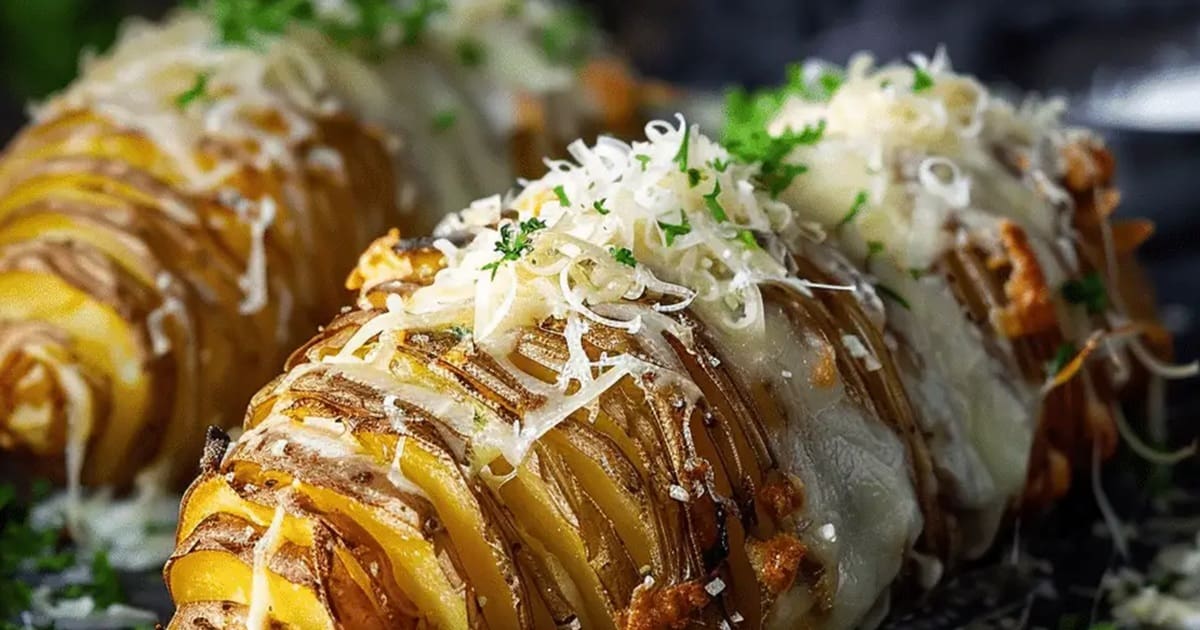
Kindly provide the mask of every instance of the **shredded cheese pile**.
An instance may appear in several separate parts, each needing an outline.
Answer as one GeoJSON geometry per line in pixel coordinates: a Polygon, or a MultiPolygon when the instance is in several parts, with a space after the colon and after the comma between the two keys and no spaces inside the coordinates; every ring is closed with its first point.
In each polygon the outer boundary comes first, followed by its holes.
{"type": "MultiPolygon", "coordinates": [[[[914,53],[909,64],[894,63],[878,67],[868,54],[854,56],[827,95],[789,94],[765,125],[772,136],[819,124],[825,129],[821,141],[794,147],[785,161],[804,165],[808,171],[792,180],[780,198],[806,210],[807,215],[832,231],[853,222],[855,235],[847,249],[860,259],[877,252],[890,256],[903,268],[925,269],[965,234],[984,243],[995,239],[997,221],[1010,218],[1051,242],[1067,235],[1066,193],[1056,183],[1064,171],[1058,149],[1072,137],[1085,132],[1063,126],[1059,117],[1065,105],[1059,100],[1041,101],[1030,97],[1020,108],[993,94],[972,77],[955,73],[941,48],[931,59],[914,53]],[[1028,160],[1031,183],[1012,171],[999,151],[1019,149],[1019,160],[1028,160]],[[856,204],[857,196],[865,195],[865,203],[856,204]]],[[[805,82],[832,71],[812,63],[804,69],[805,82]]]]}
{"type": "Polygon", "coordinates": [[[489,197],[446,219],[436,233],[441,237],[467,230],[474,237],[461,248],[442,237],[434,245],[445,255],[447,268],[438,273],[432,285],[418,290],[406,298],[390,297],[387,314],[364,326],[354,340],[362,344],[384,329],[472,324],[475,339],[480,342],[516,327],[534,324],[548,317],[565,319],[572,313],[591,321],[635,332],[642,328],[642,318],[607,315],[597,306],[650,296],[657,311],[670,312],[692,306],[729,330],[762,331],[762,303],[757,284],[764,281],[795,283],[780,260],[763,247],[794,221],[790,209],[754,186],[755,167],[732,163],[726,151],[680,119],[677,127],[659,120],[646,126],[647,140],[630,145],[604,136],[592,147],[578,140],[568,148],[574,161],[547,161],[551,173],[527,184],[516,198],[489,197]],[[509,260],[500,250],[522,237],[528,245],[509,260]]]}

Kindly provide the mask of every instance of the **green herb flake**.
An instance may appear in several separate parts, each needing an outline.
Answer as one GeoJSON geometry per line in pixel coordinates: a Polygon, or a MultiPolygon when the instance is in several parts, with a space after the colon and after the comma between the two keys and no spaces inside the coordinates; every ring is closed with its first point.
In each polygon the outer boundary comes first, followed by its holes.
{"type": "Polygon", "coordinates": [[[872,258],[886,250],[884,245],[881,241],[867,240],[867,247],[868,249],[866,259],[866,264],[869,268],[872,258]]]}
{"type": "Polygon", "coordinates": [[[1106,310],[1108,301],[1105,285],[1101,276],[1098,272],[1091,272],[1076,280],[1070,280],[1063,284],[1061,291],[1063,296],[1069,303],[1084,306],[1089,314],[1094,315],[1102,314],[1106,310]]]}
{"type": "Polygon", "coordinates": [[[566,193],[563,185],[559,185],[554,187],[553,191],[557,198],[558,202],[562,207],[567,208],[571,205],[570,201],[566,193]]]}
{"type": "Polygon", "coordinates": [[[202,72],[197,74],[191,87],[187,90],[177,95],[175,99],[175,103],[178,108],[182,110],[187,108],[192,103],[208,97],[207,92],[207,88],[210,75],[202,72]]]}
{"type": "Polygon", "coordinates": [[[750,248],[757,248],[759,244],[752,231],[748,229],[740,229],[737,233],[736,238],[745,245],[750,248]]]}
{"type": "Polygon", "coordinates": [[[472,335],[472,332],[471,328],[460,325],[452,325],[450,328],[450,332],[454,335],[457,340],[461,341],[472,335]]]}
{"type": "Polygon", "coordinates": [[[843,73],[836,69],[826,69],[819,75],[817,83],[824,92],[824,96],[823,100],[827,100],[832,97],[845,82],[845,77],[843,73]]]}
{"type": "Polygon", "coordinates": [[[911,310],[909,302],[900,294],[886,285],[882,284],[876,284],[875,287],[876,291],[882,296],[896,302],[898,304],[907,310],[911,310]]]}
{"type": "Polygon", "coordinates": [[[934,79],[926,69],[919,67],[915,67],[912,88],[912,93],[919,93],[930,89],[934,84],[934,79]]]}
{"type": "Polygon", "coordinates": [[[724,173],[727,169],[731,161],[728,159],[723,160],[714,158],[713,160],[710,160],[709,165],[715,170],[720,173],[724,173]]]}
{"type": "Polygon", "coordinates": [[[500,266],[507,261],[515,261],[533,248],[529,240],[533,233],[546,227],[545,223],[537,218],[532,218],[519,224],[519,231],[514,234],[511,222],[500,227],[500,239],[495,245],[495,251],[502,254],[501,258],[482,267],[483,270],[490,270],[493,280],[500,266]]]}
{"type": "Polygon", "coordinates": [[[672,161],[676,163],[679,167],[680,172],[687,172],[688,168],[688,159],[689,151],[691,126],[684,122],[684,130],[681,143],[672,161]]]}
{"type": "Polygon", "coordinates": [[[838,223],[836,227],[840,228],[852,223],[868,202],[868,193],[864,189],[857,194],[849,210],[838,223]]]}
{"type": "Polygon", "coordinates": [[[686,213],[681,208],[680,212],[681,216],[681,220],[679,224],[672,224],[662,221],[657,222],[664,235],[666,246],[672,246],[676,238],[691,232],[691,227],[686,213]]]}
{"type": "Polygon", "coordinates": [[[693,168],[689,168],[687,171],[688,181],[690,187],[694,187],[698,185],[702,178],[701,172],[697,169],[693,168]]]}
{"type": "Polygon", "coordinates": [[[722,223],[728,221],[728,216],[718,199],[721,192],[720,181],[714,181],[714,188],[709,194],[703,195],[706,205],[710,213],[717,222],[722,223]]]}
{"type": "Polygon", "coordinates": [[[593,202],[593,207],[599,214],[604,215],[608,215],[611,209],[605,208],[606,198],[602,198],[593,202]]]}
{"type": "Polygon", "coordinates": [[[651,159],[649,155],[641,154],[635,154],[634,158],[638,160],[641,166],[641,171],[644,172],[647,170],[647,166],[651,159]]]}
{"type": "Polygon", "coordinates": [[[637,267],[637,262],[631,250],[623,247],[619,248],[614,247],[610,247],[609,252],[617,262],[630,267],[637,267]]]}
{"type": "Polygon", "coordinates": [[[464,37],[457,42],[456,50],[460,63],[464,66],[473,68],[482,65],[486,59],[486,50],[483,44],[479,40],[469,37],[464,37]]]}
{"type": "Polygon", "coordinates": [[[433,129],[438,132],[443,132],[448,130],[456,124],[457,120],[457,113],[453,110],[447,109],[439,112],[433,117],[432,124],[433,129]]]}
{"type": "Polygon", "coordinates": [[[1046,365],[1046,370],[1048,378],[1052,378],[1058,375],[1070,362],[1077,355],[1077,350],[1074,344],[1070,342],[1064,342],[1058,347],[1054,356],[1046,365]]]}
{"type": "Polygon", "coordinates": [[[920,280],[923,276],[925,272],[924,270],[919,268],[914,267],[908,269],[909,274],[913,280],[920,280]]]}

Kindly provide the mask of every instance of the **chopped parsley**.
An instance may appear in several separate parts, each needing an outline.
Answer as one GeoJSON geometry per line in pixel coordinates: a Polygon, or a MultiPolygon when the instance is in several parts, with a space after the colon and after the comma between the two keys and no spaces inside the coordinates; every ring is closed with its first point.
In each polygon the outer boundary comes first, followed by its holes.
{"type": "Polygon", "coordinates": [[[685,127],[680,146],[672,161],[679,165],[680,172],[687,172],[688,168],[688,160],[690,140],[690,134],[691,126],[684,122],[685,127]]]}
{"type": "Polygon", "coordinates": [[[854,221],[857,216],[865,206],[868,200],[868,193],[864,189],[857,194],[848,212],[842,218],[836,226],[840,228],[854,221]]]}
{"type": "Polygon", "coordinates": [[[707,207],[714,219],[718,222],[724,222],[728,221],[728,216],[718,199],[721,189],[719,181],[715,181],[713,190],[709,194],[703,195],[707,207]]]}
{"type": "Polygon", "coordinates": [[[798,131],[789,128],[782,133],[774,136],[767,132],[768,124],[782,106],[784,96],[763,102],[763,96],[751,97],[742,92],[733,92],[727,98],[726,106],[727,122],[723,138],[728,151],[740,162],[760,164],[759,181],[774,197],[787,188],[795,177],[807,171],[806,166],[784,162],[797,146],[816,144],[823,137],[827,124],[823,119],[814,125],[809,125],[798,131]]]}
{"type": "Polygon", "coordinates": [[[602,215],[606,215],[610,213],[609,209],[605,207],[606,198],[602,198],[593,202],[593,207],[598,213],[602,215]]]}
{"type": "Polygon", "coordinates": [[[752,231],[748,229],[739,229],[736,238],[748,247],[753,248],[758,247],[758,243],[752,231]]]}
{"type": "Polygon", "coordinates": [[[868,250],[866,258],[866,266],[869,267],[873,257],[881,253],[886,249],[882,242],[873,240],[868,240],[867,243],[868,250]]]}
{"type": "Polygon", "coordinates": [[[724,173],[730,164],[730,160],[727,159],[723,160],[713,158],[715,159],[709,161],[709,165],[715,170],[720,173],[724,173]]]}
{"type": "Polygon", "coordinates": [[[432,126],[435,131],[441,132],[446,131],[453,127],[457,121],[457,114],[452,108],[440,111],[434,115],[432,122],[432,126]]]}
{"type": "Polygon", "coordinates": [[[1064,298],[1070,303],[1084,306],[1089,314],[1096,315],[1103,313],[1107,307],[1107,293],[1102,277],[1098,272],[1091,272],[1077,280],[1070,280],[1063,284],[1061,291],[1064,298]]]}
{"type": "Polygon", "coordinates": [[[197,74],[191,87],[187,90],[177,95],[175,99],[176,106],[180,109],[185,109],[192,103],[202,99],[207,98],[207,90],[208,82],[210,77],[208,73],[201,72],[197,74]]]}
{"type": "Polygon", "coordinates": [[[686,213],[681,208],[680,212],[682,221],[678,224],[672,224],[662,221],[658,221],[658,225],[664,234],[666,246],[671,246],[677,237],[691,233],[691,227],[686,213]]]}
{"type": "Polygon", "coordinates": [[[460,63],[467,67],[477,67],[483,64],[486,59],[486,50],[481,42],[474,38],[468,37],[464,37],[457,43],[456,50],[460,63]]]}
{"type": "Polygon", "coordinates": [[[876,284],[875,287],[876,291],[882,296],[894,301],[907,310],[911,310],[909,302],[900,294],[886,285],[882,284],[876,284]]]}
{"type": "Polygon", "coordinates": [[[644,173],[647,169],[647,166],[651,159],[649,155],[641,154],[635,154],[634,158],[638,160],[641,166],[641,169],[644,173]]]}
{"type": "Polygon", "coordinates": [[[554,187],[553,191],[557,198],[558,202],[562,207],[566,208],[570,206],[570,201],[566,193],[563,185],[559,185],[554,187]]]}
{"type": "Polygon", "coordinates": [[[505,261],[515,261],[533,248],[529,240],[533,233],[546,227],[545,223],[537,218],[532,218],[519,224],[519,231],[514,235],[511,222],[500,227],[500,239],[495,246],[495,251],[502,254],[501,258],[482,267],[483,270],[490,270],[493,280],[499,268],[505,261]]]}
{"type": "Polygon", "coordinates": [[[630,267],[637,267],[637,261],[630,249],[622,247],[620,248],[610,247],[609,252],[617,262],[630,267]]]}
{"type": "Polygon", "coordinates": [[[910,276],[915,280],[919,280],[923,276],[925,272],[919,268],[913,267],[908,270],[910,276]]]}
{"type": "Polygon", "coordinates": [[[923,68],[915,66],[913,83],[911,88],[913,93],[919,93],[929,89],[934,85],[933,77],[923,68]]]}
{"type": "Polygon", "coordinates": [[[471,328],[460,325],[452,325],[450,328],[450,332],[460,341],[465,339],[472,334],[471,328]]]}
{"type": "Polygon", "coordinates": [[[694,187],[698,185],[702,178],[702,176],[699,170],[694,168],[687,169],[687,174],[690,187],[694,187]]]}
{"type": "Polygon", "coordinates": [[[1058,348],[1053,358],[1046,365],[1046,370],[1048,378],[1052,378],[1056,376],[1067,366],[1077,353],[1076,347],[1071,342],[1064,342],[1058,348]]]}
{"type": "Polygon", "coordinates": [[[779,191],[787,187],[792,178],[804,171],[793,169],[782,169],[779,164],[797,145],[819,142],[824,130],[824,122],[798,132],[789,130],[774,139],[767,131],[768,127],[789,99],[794,97],[810,101],[828,101],[844,82],[844,73],[838,68],[826,68],[812,81],[806,79],[801,65],[793,64],[788,69],[786,82],[780,87],[752,92],[736,89],[727,92],[725,103],[726,125],[722,135],[723,143],[737,160],[749,163],[760,162],[764,164],[764,179],[774,177],[774,181],[766,182],[769,189],[779,191]]]}

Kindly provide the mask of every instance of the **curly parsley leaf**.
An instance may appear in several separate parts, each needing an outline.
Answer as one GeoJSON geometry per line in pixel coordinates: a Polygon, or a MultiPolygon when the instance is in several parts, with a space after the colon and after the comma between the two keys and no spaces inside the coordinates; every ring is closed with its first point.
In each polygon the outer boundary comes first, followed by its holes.
{"type": "Polygon", "coordinates": [[[501,258],[482,267],[483,270],[490,270],[493,280],[499,268],[505,261],[515,261],[532,249],[532,244],[529,239],[533,233],[546,227],[545,223],[537,218],[533,218],[519,223],[519,231],[514,233],[511,222],[500,227],[500,239],[495,245],[495,251],[502,254],[501,258]]]}
{"type": "Polygon", "coordinates": [[[681,219],[680,223],[672,224],[661,220],[657,222],[664,235],[666,245],[671,247],[677,237],[685,235],[691,232],[691,227],[686,212],[680,209],[681,219]]]}
{"type": "Polygon", "coordinates": [[[934,80],[928,71],[920,67],[914,68],[914,76],[913,83],[911,88],[913,93],[919,93],[932,88],[934,84],[934,80]]]}
{"type": "Polygon", "coordinates": [[[703,195],[704,200],[707,207],[714,219],[719,223],[728,221],[728,216],[718,199],[721,192],[720,182],[715,180],[713,189],[709,194],[703,195]]]}
{"type": "Polygon", "coordinates": [[[620,248],[610,247],[609,252],[617,262],[630,267],[637,267],[637,261],[630,249],[622,247],[620,248]]]}

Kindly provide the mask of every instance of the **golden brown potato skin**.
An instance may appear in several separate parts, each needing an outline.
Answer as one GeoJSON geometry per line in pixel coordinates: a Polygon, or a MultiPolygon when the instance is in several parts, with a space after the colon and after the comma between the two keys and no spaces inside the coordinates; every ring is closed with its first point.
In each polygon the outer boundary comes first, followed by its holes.
{"type": "MultiPolygon", "coordinates": [[[[326,320],[343,300],[342,278],[359,250],[396,218],[394,161],[378,132],[341,113],[312,117],[313,133],[290,149],[296,169],[255,166],[253,146],[206,140],[196,148],[198,164],[233,163],[237,169],[210,192],[196,192],[173,166],[168,149],[147,136],[112,123],[96,111],[69,111],[26,128],[0,158],[0,448],[23,461],[26,474],[63,478],[65,450],[73,435],[87,439],[83,483],[125,485],[135,472],[162,457],[170,479],[191,477],[205,425],[232,426],[253,390],[275,372],[286,351],[326,320]],[[274,205],[257,263],[252,222],[262,218],[266,203],[274,205]],[[255,297],[253,285],[264,283],[265,294],[255,297]],[[336,156],[341,168],[329,168],[329,155],[336,156]],[[306,159],[318,150],[324,160],[306,159]]],[[[280,123],[265,114],[260,124],[267,130],[280,123]]]]}

